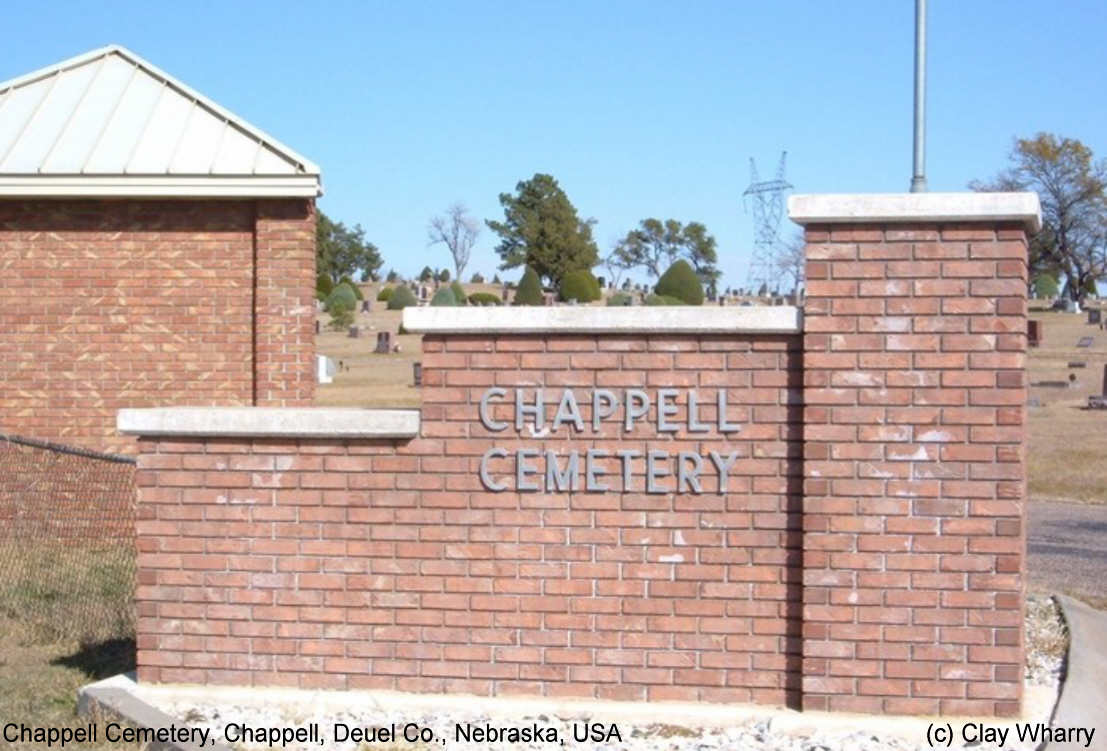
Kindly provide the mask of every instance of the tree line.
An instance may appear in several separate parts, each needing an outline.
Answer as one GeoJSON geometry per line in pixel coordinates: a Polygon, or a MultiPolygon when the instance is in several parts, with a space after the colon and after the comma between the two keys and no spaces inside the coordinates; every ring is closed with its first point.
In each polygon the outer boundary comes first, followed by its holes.
{"type": "MultiPolygon", "coordinates": [[[[588,271],[603,263],[615,284],[624,272],[638,268],[656,279],[677,260],[687,260],[707,290],[714,292],[719,276],[716,240],[702,223],[647,218],[623,237],[603,259],[591,233],[596,219],[583,219],[553,176],[539,173],[516,184],[515,193],[501,193],[498,198],[504,212],[503,220],[485,220],[484,225],[500,238],[495,250],[500,259],[499,271],[531,267],[543,282],[556,288],[573,272],[588,271]]],[[[317,271],[335,284],[360,272],[361,281],[379,281],[383,259],[377,247],[367,241],[361,225],[349,228],[319,212],[317,227],[317,271]]],[[[453,204],[442,214],[428,220],[428,246],[444,245],[454,263],[454,278],[461,280],[482,227],[461,203],[453,204]]],[[[442,280],[443,270],[432,272],[434,278],[442,280]]],[[[428,276],[429,266],[421,276],[428,276]]]]}
{"type": "MultiPolygon", "coordinates": [[[[596,219],[583,219],[552,175],[540,173],[517,183],[514,192],[498,195],[504,214],[503,220],[487,220],[483,223],[499,240],[495,250],[501,271],[530,267],[547,286],[559,287],[567,275],[603,266],[614,289],[624,273],[637,269],[656,279],[679,259],[688,263],[710,296],[715,296],[720,275],[716,240],[701,222],[646,218],[619,240],[603,258],[591,233],[596,219]]],[[[1041,199],[1042,229],[1031,240],[1029,255],[1030,284],[1034,292],[1050,297],[1059,293],[1079,302],[1097,292],[1096,283],[1107,277],[1107,160],[1096,160],[1091,149],[1079,140],[1043,132],[1031,138],[1015,139],[1007,167],[990,180],[972,182],[969,188],[984,191],[1036,191],[1041,199]]],[[[361,281],[378,280],[383,259],[360,225],[349,228],[319,212],[317,224],[317,269],[334,284],[360,273],[361,281]]],[[[427,228],[428,246],[444,245],[454,263],[454,279],[461,280],[482,227],[462,203],[455,203],[441,215],[430,218],[427,228]]],[[[803,243],[794,240],[782,243],[776,258],[777,272],[787,283],[800,284],[803,274],[803,243]]],[[[422,274],[443,280],[445,270],[433,271],[427,267],[422,274]]]]}

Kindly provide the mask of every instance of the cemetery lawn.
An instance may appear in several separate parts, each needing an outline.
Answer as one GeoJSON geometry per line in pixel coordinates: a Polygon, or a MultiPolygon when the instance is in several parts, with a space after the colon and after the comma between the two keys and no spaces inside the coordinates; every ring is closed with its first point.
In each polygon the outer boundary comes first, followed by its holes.
{"type": "Polygon", "coordinates": [[[1037,399],[1042,406],[1029,406],[1029,447],[1028,468],[1030,497],[1035,500],[1070,501],[1101,504],[1107,503],[1107,410],[1086,410],[1088,396],[1101,393],[1107,356],[1107,331],[1086,323],[1087,316],[1048,311],[1032,301],[1031,318],[1042,322],[1042,344],[1029,350],[1028,374],[1031,399],[1037,399]],[[1069,381],[1069,374],[1076,374],[1076,384],[1070,388],[1033,386],[1042,381],[1069,381]],[[1077,348],[1076,343],[1085,335],[1094,338],[1090,348],[1077,348]],[[1069,363],[1086,362],[1085,368],[1068,368],[1069,363]]]}
{"type": "MultiPolygon", "coordinates": [[[[39,630],[5,616],[0,616],[0,667],[5,678],[0,684],[0,716],[6,722],[25,723],[29,725],[76,729],[85,727],[88,721],[76,715],[77,690],[81,686],[96,680],[134,669],[134,641],[122,640],[92,645],[83,645],[76,641],[63,639],[56,640],[44,639],[39,630]]],[[[114,748],[113,744],[102,742],[98,744],[73,744],[65,747],[85,751],[107,751],[114,748]]],[[[42,744],[25,744],[17,742],[3,747],[19,751],[43,748],[42,744]]]]}
{"type": "MultiPolygon", "coordinates": [[[[324,313],[317,313],[321,332],[316,338],[316,352],[342,362],[345,369],[335,375],[333,383],[317,386],[316,406],[389,407],[418,407],[420,403],[419,390],[413,385],[413,365],[421,357],[421,335],[397,335],[402,318],[402,311],[387,311],[385,302],[377,302],[376,297],[381,287],[394,287],[398,285],[385,283],[367,283],[359,286],[372,307],[370,313],[360,313],[360,301],[354,322],[361,330],[359,338],[349,338],[347,330],[336,331],[328,327],[330,316],[324,313]],[[373,354],[379,331],[391,332],[393,344],[399,343],[401,352],[385,355],[373,354]]],[[[463,284],[466,293],[486,292],[501,296],[502,284],[463,284]]]]}
{"type": "MultiPolygon", "coordinates": [[[[1030,496],[1035,499],[1107,504],[1107,411],[1085,410],[1088,395],[1100,393],[1107,356],[1107,331],[1086,323],[1086,314],[1068,314],[1046,310],[1043,303],[1032,301],[1031,317],[1042,322],[1042,345],[1029,350],[1028,378],[1031,384],[1030,393],[1042,406],[1028,408],[1030,438],[1028,467],[1030,496]],[[1073,388],[1032,386],[1040,381],[1068,381],[1070,372],[1078,378],[1073,388]],[[1082,336],[1093,336],[1091,348],[1076,348],[1082,336]],[[1069,369],[1069,362],[1086,362],[1085,368],[1069,369]]],[[[416,407],[420,404],[419,390],[413,386],[413,364],[421,358],[419,335],[396,335],[401,321],[401,311],[389,311],[375,299],[381,283],[361,285],[373,308],[369,313],[357,313],[356,322],[362,329],[360,339],[349,338],[346,332],[327,329],[328,315],[319,314],[323,332],[317,337],[317,352],[341,361],[346,369],[336,375],[332,384],[318,386],[316,402],[319,406],[416,407]],[[401,352],[385,355],[373,354],[377,331],[390,331],[401,352]]],[[[503,289],[498,285],[465,285],[466,292],[484,291],[499,295],[503,289]]]]}

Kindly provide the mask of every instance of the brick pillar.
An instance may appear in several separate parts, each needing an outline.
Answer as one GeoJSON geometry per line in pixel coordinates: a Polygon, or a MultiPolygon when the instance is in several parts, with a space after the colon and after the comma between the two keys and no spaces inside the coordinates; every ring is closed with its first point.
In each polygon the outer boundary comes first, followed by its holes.
{"type": "Polygon", "coordinates": [[[806,227],[807,295],[804,312],[805,424],[804,447],[804,708],[894,713],[1014,715],[1021,703],[1023,593],[1025,580],[1027,234],[1039,226],[1036,194],[913,194],[874,196],[795,196],[789,203],[791,218],[806,227]]]}
{"type": "Polygon", "coordinates": [[[254,351],[254,406],[312,406],[314,399],[315,385],[314,362],[315,228],[315,209],[313,200],[258,200],[255,224],[254,351]]]}

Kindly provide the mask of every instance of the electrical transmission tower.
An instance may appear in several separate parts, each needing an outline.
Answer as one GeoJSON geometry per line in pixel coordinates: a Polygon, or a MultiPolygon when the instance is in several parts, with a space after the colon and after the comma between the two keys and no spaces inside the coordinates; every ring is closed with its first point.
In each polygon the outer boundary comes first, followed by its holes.
{"type": "Polygon", "coordinates": [[[774,262],[779,243],[779,227],[784,212],[784,193],[793,187],[785,179],[786,150],[781,155],[775,179],[760,182],[754,159],[750,158],[751,182],[743,194],[743,202],[749,198],[753,206],[754,230],[754,249],[747,279],[751,294],[757,292],[763,284],[771,290],[777,278],[774,262]]]}

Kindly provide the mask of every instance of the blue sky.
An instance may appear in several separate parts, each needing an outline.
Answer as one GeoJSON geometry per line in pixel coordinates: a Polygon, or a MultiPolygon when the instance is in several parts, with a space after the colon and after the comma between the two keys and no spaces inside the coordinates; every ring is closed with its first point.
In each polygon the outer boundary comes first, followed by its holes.
{"type": "MultiPolygon", "coordinates": [[[[896,192],[908,189],[911,169],[913,2],[909,0],[658,2],[610,0],[546,2],[35,2],[7,0],[0,81],[111,42],[121,43],[322,165],[325,191],[319,206],[335,219],[362,224],[390,267],[410,275],[425,265],[453,267],[444,248],[426,245],[426,221],[459,199],[479,218],[503,218],[497,196],[539,171],[555,175],[583,217],[594,217],[601,254],[643,217],[703,221],[718,240],[724,287],[744,284],[753,232],[740,196],[749,181],[749,157],[756,157],[762,177],[773,173],[781,150],[788,150],[788,178],[798,192],[896,192]]],[[[990,176],[1004,165],[1013,137],[1048,130],[1081,139],[1102,156],[1107,155],[1104,31],[1107,25],[1102,1],[1043,3],[1018,0],[930,0],[927,173],[931,190],[962,190],[970,179],[990,176]]],[[[468,271],[495,272],[495,235],[484,229],[468,271]]]]}

